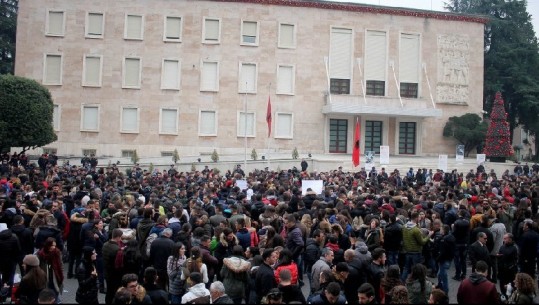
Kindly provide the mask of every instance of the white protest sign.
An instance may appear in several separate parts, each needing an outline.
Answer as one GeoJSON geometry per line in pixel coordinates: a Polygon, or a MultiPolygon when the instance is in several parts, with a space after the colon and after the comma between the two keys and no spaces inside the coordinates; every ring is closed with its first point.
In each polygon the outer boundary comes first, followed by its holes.
{"type": "Polygon", "coordinates": [[[380,164],[388,165],[389,163],[389,146],[380,146],[380,164]]]}
{"type": "Polygon", "coordinates": [[[486,160],[486,155],[484,154],[478,154],[476,155],[477,165],[479,165],[483,164],[486,160]]]}
{"type": "Polygon", "coordinates": [[[462,163],[464,159],[464,150],[465,146],[463,145],[457,145],[456,152],[456,162],[462,163]]]}
{"type": "Polygon", "coordinates": [[[310,188],[317,194],[321,194],[323,190],[323,181],[321,180],[302,180],[302,195],[305,195],[307,191],[308,188],[310,188]]]}
{"type": "Polygon", "coordinates": [[[444,171],[445,172],[447,172],[448,155],[439,155],[438,165],[438,169],[440,169],[444,171]]]}
{"type": "Polygon", "coordinates": [[[247,181],[245,180],[236,180],[236,185],[242,190],[244,190],[248,188],[247,183],[247,181]]]}

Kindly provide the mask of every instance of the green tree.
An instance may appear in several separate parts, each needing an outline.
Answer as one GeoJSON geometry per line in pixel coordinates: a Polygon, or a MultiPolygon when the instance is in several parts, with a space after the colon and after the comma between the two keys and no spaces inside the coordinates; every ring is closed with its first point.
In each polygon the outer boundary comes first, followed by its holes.
{"type": "Polygon", "coordinates": [[[22,147],[23,152],[32,149],[46,145],[57,140],[57,137],[53,129],[53,103],[50,92],[44,87],[35,81],[21,77],[9,75],[2,75],[0,79],[0,116],[0,150],[8,150],[12,147],[22,147]]]}
{"type": "Polygon", "coordinates": [[[217,151],[216,150],[215,148],[211,156],[211,158],[213,162],[218,162],[219,158],[219,155],[217,151]]]}
{"type": "Polygon", "coordinates": [[[172,160],[175,164],[177,163],[180,158],[179,154],[177,149],[175,149],[173,153],[172,160]]]}
{"type": "Polygon", "coordinates": [[[17,18],[18,0],[0,0],[0,74],[13,74],[14,72],[15,49],[16,43],[16,34],[17,18]]]}
{"type": "Polygon", "coordinates": [[[458,117],[454,116],[449,118],[444,127],[443,132],[443,137],[454,137],[459,143],[464,145],[465,149],[465,156],[468,156],[470,152],[484,141],[487,130],[487,125],[478,114],[468,113],[458,117]]]}
{"type": "Polygon", "coordinates": [[[480,14],[490,16],[490,21],[485,25],[484,38],[485,44],[484,67],[484,109],[490,113],[497,90],[503,94],[508,115],[509,127],[511,138],[515,127],[521,125],[535,137],[536,151],[539,151],[538,137],[539,133],[539,125],[537,117],[539,110],[539,45],[531,21],[531,16],[527,11],[527,1],[515,0],[450,0],[446,5],[446,9],[452,12],[475,14],[480,14]]]}
{"type": "Polygon", "coordinates": [[[256,148],[253,148],[251,154],[251,159],[256,161],[258,157],[257,153],[255,149],[256,148]]]}
{"type": "Polygon", "coordinates": [[[138,163],[140,159],[138,155],[137,150],[134,150],[132,156],[131,155],[131,160],[133,164],[137,164],[138,163]]]}

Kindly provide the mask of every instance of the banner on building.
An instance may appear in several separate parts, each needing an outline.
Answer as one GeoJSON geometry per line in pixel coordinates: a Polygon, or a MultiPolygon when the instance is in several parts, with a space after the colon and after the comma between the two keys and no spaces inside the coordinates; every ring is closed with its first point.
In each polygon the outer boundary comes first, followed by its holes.
{"type": "Polygon", "coordinates": [[[464,150],[465,146],[463,145],[457,145],[456,150],[456,162],[462,163],[464,159],[464,150]]]}
{"type": "Polygon", "coordinates": [[[387,165],[389,164],[389,146],[380,146],[380,164],[387,165]]]}
{"type": "Polygon", "coordinates": [[[448,160],[448,155],[439,155],[438,165],[438,169],[440,169],[445,172],[447,172],[448,160]]]}

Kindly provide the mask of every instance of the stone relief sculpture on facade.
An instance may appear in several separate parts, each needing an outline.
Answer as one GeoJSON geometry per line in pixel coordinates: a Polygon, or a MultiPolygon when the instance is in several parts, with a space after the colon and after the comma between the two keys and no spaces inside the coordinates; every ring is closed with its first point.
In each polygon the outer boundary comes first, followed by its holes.
{"type": "Polygon", "coordinates": [[[468,104],[469,98],[469,75],[470,41],[468,36],[460,35],[438,35],[438,81],[436,90],[438,103],[459,104],[468,104]]]}

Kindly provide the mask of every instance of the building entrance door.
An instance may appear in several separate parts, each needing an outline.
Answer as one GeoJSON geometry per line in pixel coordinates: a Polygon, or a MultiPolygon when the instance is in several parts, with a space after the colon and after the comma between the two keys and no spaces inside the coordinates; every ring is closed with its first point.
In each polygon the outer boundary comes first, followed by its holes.
{"type": "Polygon", "coordinates": [[[347,138],[348,120],[344,119],[330,119],[330,130],[329,153],[347,153],[347,138]]]}
{"type": "Polygon", "coordinates": [[[368,119],[365,123],[365,151],[374,151],[376,155],[380,153],[380,146],[382,145],[382,141],[383,121],[368,121],[368,119]]]}

